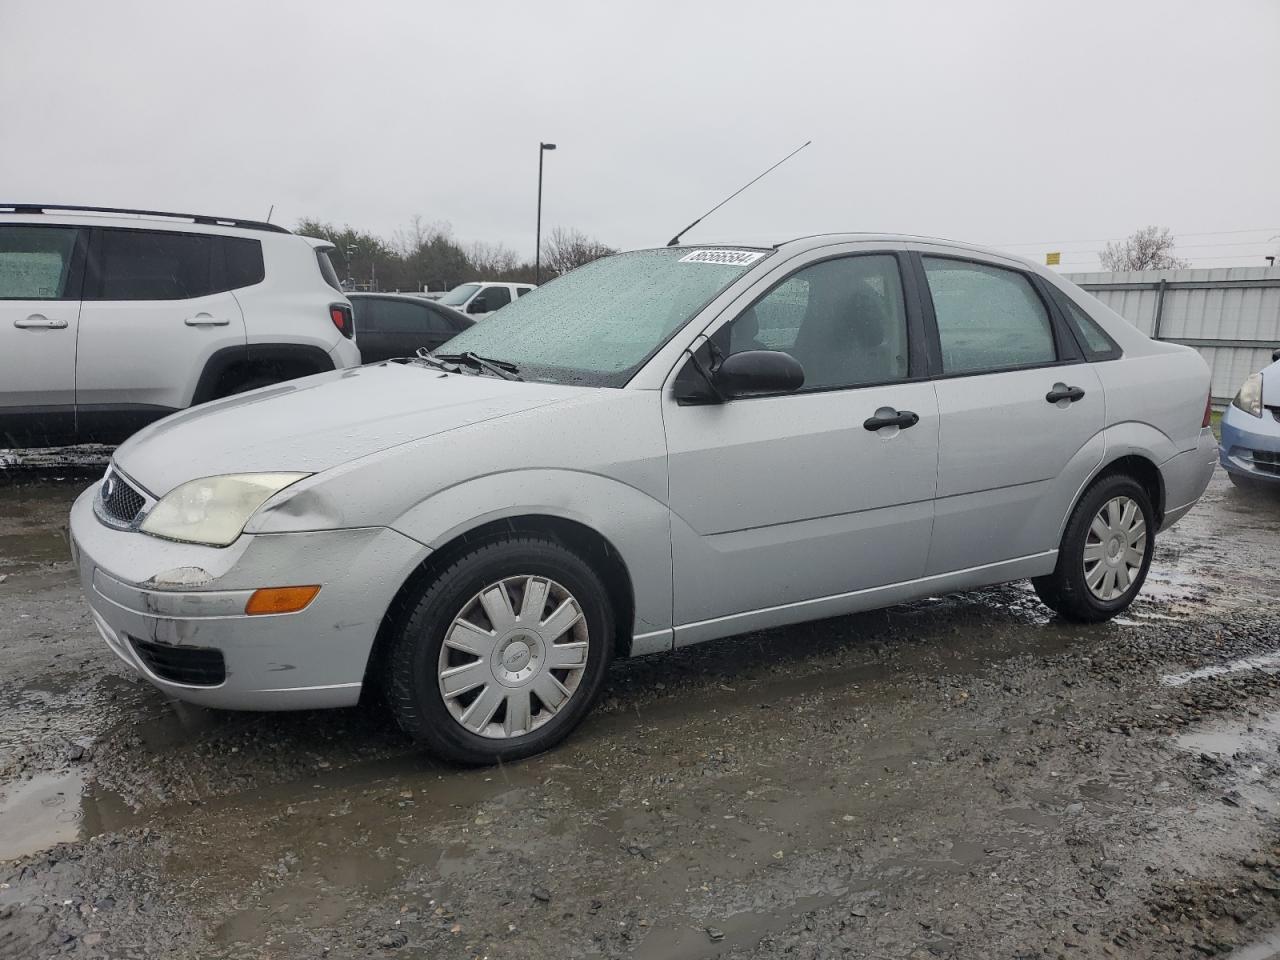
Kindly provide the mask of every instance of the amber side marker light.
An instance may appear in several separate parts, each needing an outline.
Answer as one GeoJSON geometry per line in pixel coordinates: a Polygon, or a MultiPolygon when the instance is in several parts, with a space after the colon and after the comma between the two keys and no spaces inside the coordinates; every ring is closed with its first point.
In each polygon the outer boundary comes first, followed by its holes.
{"type": "Polygon", "coordinates": [[[322,588],[318,585],[262,588],[255,591],[248,600],[245,607],[245,614],[250,615],[281,614],[298,612],[308,606],[322,588]]]}

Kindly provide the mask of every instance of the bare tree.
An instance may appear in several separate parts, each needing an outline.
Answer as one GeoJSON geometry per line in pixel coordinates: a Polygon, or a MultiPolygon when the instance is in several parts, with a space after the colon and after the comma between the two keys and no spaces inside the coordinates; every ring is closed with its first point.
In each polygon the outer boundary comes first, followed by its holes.
{"type": "Polygon", "coordinates": [[[546,269],[557,276],[596,259],[614,254],[616,250],[599,241],[575,229],[558,226],[551,231],[548,238],[543,244],[541,258],[546,269]]]}
{"type": "Polygon", "coordinates": [[[1104,269],[1111,271],[1126,271],[1172,269],[1183,268],[1189,265],[1187,261],[1174,256],[1175,239],[1171,230],[1166,227],[1149,226],[1135,232],[1122,241],[1106,243],[1100,254],[1101,263],[1104,269]]]}
{"type": "Polygon", "coordinates": [[[484,279],[506,276],[519,268],[519,257],[513,250],[499,243],[475,242],[467,250],[468,258],[480,277],[484,279]]]}

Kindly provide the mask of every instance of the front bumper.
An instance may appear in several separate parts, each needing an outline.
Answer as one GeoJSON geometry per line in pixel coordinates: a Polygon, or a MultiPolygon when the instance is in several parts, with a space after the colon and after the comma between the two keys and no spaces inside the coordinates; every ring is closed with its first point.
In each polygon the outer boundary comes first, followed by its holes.
{"type": "Polygon", "coordinates": [[[423,545],[389,528],[377,527],[278,534],[244,535],[226,549],[178,543],[104,526],[93,512],[96,484],[76,499],[70,521],[73,553],[93,619],[108,646],[140,675],[173,697],[210,707],[233,709],[295,709],[347,706],[357,702],[377,629],[398,588],[428,552],[423,545]],[[259,587],[321,584],[320,592],[306,609],[290,614],[248,616],[243,613],[246,599],[259,587]],[[198,656],[200,651],[218,651],[225,666],[219,683],[180,682],[157,675],[156,658],[143,653],[157,649],[171,658],[198,656]]]}
{"type": "Polygon", "coordinates": [[[1262,418],[1254,417],[1234,406],[1229,405],[1221,420],[1222,441],[1219,451],[1220,463],[1228,472],[1262,481],[1280,484],[1280,422],[1271,408],[1264,408],[1262,418]]]}

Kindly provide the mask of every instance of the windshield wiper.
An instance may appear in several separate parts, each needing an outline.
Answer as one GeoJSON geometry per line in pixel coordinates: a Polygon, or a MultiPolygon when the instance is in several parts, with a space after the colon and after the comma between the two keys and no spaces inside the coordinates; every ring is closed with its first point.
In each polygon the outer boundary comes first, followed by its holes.
{"type": "Polygon", "coordinates": [[[433,358],[439,360],[466,363],[479,369],[483,369],[497,376],[507,380],[522,381],[523,377],[519,376],[517,366],[507,361],[483,357],[469,351],[456,354],[432,354],[433,358]]]}
{"type": "Polygon", "coordinates": [[[449,373],[459,373],[457,366],[444,362],[431,354],[429,350],[424,347],[419,347],[413,359],[419,360],[433,367],[449,373]]]}

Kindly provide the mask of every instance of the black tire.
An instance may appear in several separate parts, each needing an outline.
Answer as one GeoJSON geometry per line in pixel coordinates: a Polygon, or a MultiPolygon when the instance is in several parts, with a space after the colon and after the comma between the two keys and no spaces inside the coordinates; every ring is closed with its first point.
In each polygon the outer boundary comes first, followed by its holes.
{"type": "Polygon", "coordinates": [[[1093,623],[1105,621],[1124,611],[1133,601],[1141,589],[1148,572],[1153,552],[1156,523],[1149,495],[1142,485],[1128,475],[1114,474],[1097,480],[1081,497],[1068,520],[1060,545],[1056,567],[1052,574],[1031,580],[1035,591],[1044,603],[1065,619],[1076,622],[1093,623]],[[1145,551],[1140,565],[1126,590],[1112,600],[1102,600],[1090,590],[1085,579],[1084,552],[1091,524],[1103,505],[1116,497],[1127,497],[1137,504],[1142,513],[1146,532],[1145,551]]]}
{"type": "Polygon", "coordinates": [[[402,604],[384,663],[383,686],[388,704],[400,727],[439,756],[461,764],[484,765],[526,757],[547,750],[565,738],[589,712],[601,689],[614,646],[614,617],[607,590],[590,565],[576,553],[556,541],[536,535],[508,534],[467,549],[402,604]],[[586,665],[576,688],[564,707],[531,732],[502,739],[486,737],[465,728],[449,710],[437,681],[441,650],[452,622],[481,590],[501,580],[522,575],[545,577],[564,587],[578,603],[586,623],[588,640],[586,665]]]}

